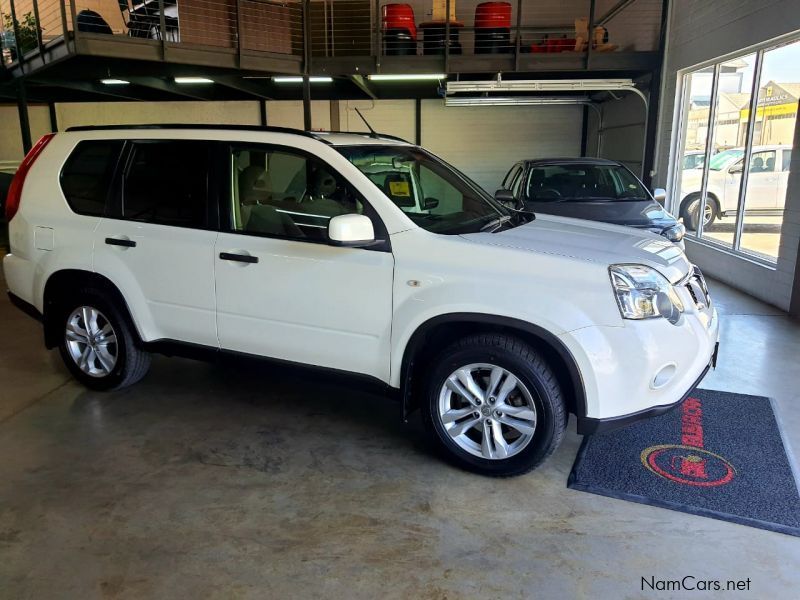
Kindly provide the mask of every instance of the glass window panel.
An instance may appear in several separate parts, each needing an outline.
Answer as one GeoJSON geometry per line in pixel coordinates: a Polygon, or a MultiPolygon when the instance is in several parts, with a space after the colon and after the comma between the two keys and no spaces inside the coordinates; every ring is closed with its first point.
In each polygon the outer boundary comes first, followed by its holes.
{"type": "MultiPolygon", "coordinates": [[[[749,171],[740,249],[764,259],[776,262],[780,242],[789,171],[789,164],[794,137],[800,88],[800,72],[797,67],[800,62],[800,41],[765,51],[762,65],[755,122],[754,127],[752,158],[749,171]]],[[[749,118],[749,111],[746,107],[742,112],[742,120],[749,118]]]]}
{"type": "Polygon", "coordinates": [[[294,151],[261,147],[245,147],[232,150],[232,229],[237,232],[307,241],[326,241],[328,222],[332,217],[345,214],[364,214],[364,205],[355,189],[336,172],[320,160],[294,151]]]}
{"type": "Polygon", "coordinates": [[[207,219],[209,156],[209,143],[197,141],[148,141],[135,143],[123,186],[123,219],[191,228],[206,228],[207,219]]]}
{"type": "Polygon", "coordinates": [[[683,110],[682,139],[680,170],[677,174],[680,192],[679,201],[674,208],[678,214],[684,218],[684,222],[690,230],[690,234],[694,232],[687,213],[691,208],[698,209],[695,205],[699,202],[703,172],[702,167],[708,141],[710,105],[714,71],[713,66],[689,73],[684,76],[684,88],[686,92],[683,110]]]}
{"type": "Polygon", "coordinates": [[[741,162],[747,135],[747,120],[741,116],[749,105],[755,73],[757,56],[752,54],[727,61],[720,65],[717,100],[714,121],[712,155],[708,168],[707,202],[702,236],[728,247],[733,245],[736,228],[736,214],[741,184],[741,162]]]}

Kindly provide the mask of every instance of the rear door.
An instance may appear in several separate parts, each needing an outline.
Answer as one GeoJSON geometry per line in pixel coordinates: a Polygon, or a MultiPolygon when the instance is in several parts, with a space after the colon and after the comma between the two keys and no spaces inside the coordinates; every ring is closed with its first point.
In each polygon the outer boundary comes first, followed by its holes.
{"type": "Polygon", "coordinates": [[[100,223],[94,235],[94,269],[110,278],[122,292],[146,340],[174,340],[218,347],[214,282],[214,246],[217,236],[215,183],[211,168],[213,143],[199,140],[159,140],[128,141],[115,183],[116,192],[107,215],[100,223]]]}

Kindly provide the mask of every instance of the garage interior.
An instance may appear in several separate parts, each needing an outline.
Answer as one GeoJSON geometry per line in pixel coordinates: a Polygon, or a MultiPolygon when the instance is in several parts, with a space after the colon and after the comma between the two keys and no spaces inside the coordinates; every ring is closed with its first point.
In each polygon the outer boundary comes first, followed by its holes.
{"type": "MultiPolygon", "coordinates": [[[[686,254],[705,274],[723,325],[717,367],[701,381],[700,388],[769,397],[781,428],[790,462],[797,462],[800,445],[800,268],[800,160],[797,118],[800,86],[800,6],[790,0],[516,0],[508,3],[509,25],[500,37],[485,37],[477,0],[409,0],[417,28],[412,41],[386,26],[386,0],[156,0],[143,4],[97,0],[0,0],[0,176],[0,192],[39,136],[85,125],[193,123],[282,127],[319,131],[381,132],[421,145],[460,169],[492,195],[517,160],[551,157],[596,157],[622,162],[650,189],[665,188],[667,210],[683,218],[693,197],[716,216],[686,231],[686,254]],[[732,193],[730,215],[713,190],[715,156],[738,151],[746,161],[765,151],[786,161],[772,179],[774,205],[753,207],[759,175],[751,172],[732,193]],[[690,155],[710,165],[691,172],[683,166],[690,155]],[[588,43],[581,32],[601,32],[588,43]]],[[[337,376],[310,376],[292,367],[155,357],[150,374],[136,387],[112,393],[91,392],[72,379],[54,351],[44,350],[40,325],[15,309],[3,293],[0,309],[0,596],[9,598],[278,597],[639,597],[650,594],[642,578],[750,579],[750,597],[789,597],[800,585],[800,541],[791,535],[568,489],[567,480],[582,441],[571,419],[564,443],[544,466],[526,476],[494,481],[443,464],[432,450],[417,413],[404,424],[398,403],[377,390],[355,388],[337,376]]],[[[5,222],[0,230],[2,255],[9,249],[5,222]]]]}

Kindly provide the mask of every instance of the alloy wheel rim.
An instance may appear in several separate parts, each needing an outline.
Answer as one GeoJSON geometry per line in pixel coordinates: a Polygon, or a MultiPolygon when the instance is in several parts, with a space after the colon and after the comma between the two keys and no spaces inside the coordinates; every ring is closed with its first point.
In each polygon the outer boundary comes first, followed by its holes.
{"type": "MultiPolygon", "coordinates": [[[[703,210],[703,224],[704,226],[708,225],[711,221],[713,214],[713,209],[709,203],[707,202],[703,210]]],[[[695,217],[699,214],[700,208],[700,200],[698,199],[692,209],[691,208],[692,212],[695,217]]]]}
{"type": "Polygon", "coordinates": [[[525,449],[534,437],[537,423],[537,412],[533,397],[527,386],[508,370],[497,365],[482,363],[474,363],[456,369],[445,381],[440,391],[438,405],[439,419],[445,431],[457,446],[475,456],[491,460],[500,460],[510,458],[525,449]]]}
{"type": "Polygon", "coordinates": [[[82,306],[74,310],[67,319],[65,335],[67,349],[76,366],[84,373],[90,376],[99,378],[107,376],[113,371],[118,359],[118,348],[116,334],[110,322],[105,315],[94,307],[82,306]]]}
{"type": "Polygon", "coordinates": [[[708,202],[704,208],[704,225],[708,225],[711,220],[712,216],[712,209],[708,202]]]}

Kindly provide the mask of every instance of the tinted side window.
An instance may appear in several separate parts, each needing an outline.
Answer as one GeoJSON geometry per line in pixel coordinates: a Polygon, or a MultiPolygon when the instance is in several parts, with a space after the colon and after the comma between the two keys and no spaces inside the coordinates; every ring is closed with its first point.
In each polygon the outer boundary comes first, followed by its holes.
{"type": "Polygon", "coordinates": [[[198,228],[206,228],[207,218],[210,145],[202,141],[149,141],[134,143],[124,178],[122,200],[122,215],[124,219],[176,226],[198,228]]]}
{"type": "Polygon", "coordinates": [[[122,140],[99,140],[95,141],[85,141],[78,144],[66,163],[61,174],[61,187],[69,206],[74,212],[85,215],[102,216],[105,211],[109,187],[122,145],[122,140]]]}
{"type": "Polygon", "coordinates": [[[788,149],[789,150],[783,150],[783,166],[782,170],[787,172],[790,171],[791,156],[792,150],[788,149]]]}

